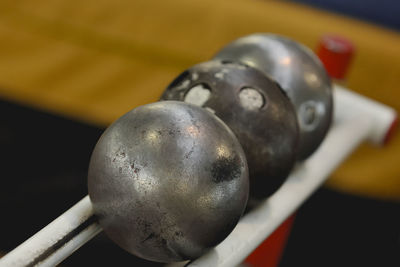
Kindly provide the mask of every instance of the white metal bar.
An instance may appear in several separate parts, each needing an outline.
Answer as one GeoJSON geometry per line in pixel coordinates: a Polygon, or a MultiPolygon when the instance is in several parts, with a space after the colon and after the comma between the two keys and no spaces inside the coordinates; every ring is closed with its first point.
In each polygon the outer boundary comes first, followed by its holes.
{"type": "Polygon", "coordinates": [[[87,227],[81,232],[68,242],[64,244],[62,248],[59,249],[52,254],[47,258],[38,264],[37,266],[46,267],[55,266],[62,262],[66,258],[68,257],[83,245],[90,240],[95,236],[102,231],[102,229],[97,222],[91,224],[87,227]]]}
{"type": "Polygon", "coordinates": [[[97,223],[93,214],[91,202],[88,195],[71,208],[33,236],[6,255],[0,261],[0,266],[55,266],[71,254],[102,230],[97,223]]]}

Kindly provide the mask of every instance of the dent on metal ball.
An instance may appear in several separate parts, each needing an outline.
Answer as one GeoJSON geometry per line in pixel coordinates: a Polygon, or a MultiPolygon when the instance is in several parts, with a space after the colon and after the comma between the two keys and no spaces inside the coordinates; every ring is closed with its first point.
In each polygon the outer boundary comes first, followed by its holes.
{"type": "Polygon", "coordinates": [[[149,260],[163,262],[179,261],[196,258],[223,240],[233,229],[244,211],[248,197],[249,186],[247,165],[244,153],[237,139],[228,127],[219,119],[209,112],[190,104],[173,101],[166,101],[141,106],[130,111],[115,122],[103,133],[94,150],[90,162],[88,180],[89,194],[100,223],[107,235],[122,248],[136,255],[149,260]]]}
{"type": "Polygon", "coordinates": [[[294,41],[282,36],[270,34],[254,34],[237,39],[229,44],[216,54],[215,59],[224,60],[238,61],[258,69],[275,79],[285,91],[295,106],[297,113],[300,129],[300,135],[298,159],[303,160],[312,154],[318,147],[323,140],[329,128],[332,119],[333,107],[331,82],[322,64],[314,53],[306,47],[294,41]]]}
{"type": "Polygon", "coordinates": [[[195,104],[204,108],[213,113],[225,122],[235,134],[244,149],[249,167],[250,179],[250,196],[252,200],[260,199],[268,196],[275,192],[285,180],[295,163],[298,138],[298,128],[296,114],[292,104],[275,82],[259,71],[244,65],[230,62],[211,61],[196,65],[184,72],[175,80],[169,86],[164,92],[161,99],[168,100],[179,100],[195,104]]]}

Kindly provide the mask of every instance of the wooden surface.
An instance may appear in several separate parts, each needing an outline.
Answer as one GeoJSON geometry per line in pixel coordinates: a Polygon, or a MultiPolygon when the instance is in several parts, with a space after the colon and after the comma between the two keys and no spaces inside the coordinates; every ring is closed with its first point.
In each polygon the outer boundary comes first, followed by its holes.
{"type": "MultiPolygon", "coordinates": [[[[256,32],[271,32],[286,35],[312,48],[316,46],[320,36],[326,33],[336,33],[352,39],[357,48],[357,54],[349,74],[348,86],[358,92],[400,110],[400,34],[369,24],[292,3],[277,1],[233,0],[227,1],[206,0],[198,1],[173,0],[155,1],[151,0],[81,1],[40,0],[36,1],[0,1],[0,98],[5,99],[104,127],[129,110],[139,105],[156,101],[167,84],[186,68],[196,63],[207,60],[226,43],[241,36],[256,32]]],[[[397,134],[389,147],[375,148],[368,145],[363,146],[328,180],[328,185],[347,192],[384,198],[400,200],[400,138],[397,134]]]]}

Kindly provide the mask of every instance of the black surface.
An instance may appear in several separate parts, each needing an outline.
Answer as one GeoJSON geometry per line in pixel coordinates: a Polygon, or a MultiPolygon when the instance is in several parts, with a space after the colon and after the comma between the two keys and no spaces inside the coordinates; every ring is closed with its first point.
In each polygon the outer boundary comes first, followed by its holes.
{"type": "Polygon", "coordinates": [[[0,231],[2,249],[9,249],[15,246],[43,227],[87,194],[86,183],[87,164],[93,147],[102,131],[99,129],[12,104],[0,101],[0,131],[1,193],[1,205],[2,217],[0,231]]]}
{"type": "Polygon", "coordinates": [[[322,188],[303,205],[298,212],[281,263],[280,267],[293,266],[375,266],[379,267],[392,266],[400,266],[400,203],[393,203],[343,194],[322,188]]]}

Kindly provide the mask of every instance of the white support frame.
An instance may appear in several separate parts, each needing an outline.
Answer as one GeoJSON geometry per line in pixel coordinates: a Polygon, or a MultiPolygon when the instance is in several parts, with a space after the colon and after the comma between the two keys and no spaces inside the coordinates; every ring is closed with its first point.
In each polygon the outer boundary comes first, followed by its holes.
{"type": "MultiPolygon", "coordinates": [[[[206,254],[189,264],[189,266],[235,266],[239,264],[288,217],[318,188],[335,169],[361,142],[368,140],[375,144],[382,144],[389,130],[397,119],[397,115],[394,109],[338,86],[334,87],[334,122],[327,136],[321,146],[310,158],[298,165],[281,188],[274,194],[242,218],[232,233],[221,243],[206,254]]],[[[36,234],[9,253],[0,260],[0,266],[55,266],[102,230],[93,217],[92,207],[89,197],[87,196],[36,234]]]]}

